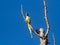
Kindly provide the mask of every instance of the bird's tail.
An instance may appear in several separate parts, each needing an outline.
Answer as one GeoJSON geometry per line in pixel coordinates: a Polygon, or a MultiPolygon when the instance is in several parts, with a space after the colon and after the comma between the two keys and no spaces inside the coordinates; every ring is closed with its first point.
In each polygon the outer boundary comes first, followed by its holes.
{"type": "Polygon", "coordinates": [[[33,28],[29,23],[28,25],[28,30],[29,28],[31,38],[33,38],[32,33],[33,28]]]}

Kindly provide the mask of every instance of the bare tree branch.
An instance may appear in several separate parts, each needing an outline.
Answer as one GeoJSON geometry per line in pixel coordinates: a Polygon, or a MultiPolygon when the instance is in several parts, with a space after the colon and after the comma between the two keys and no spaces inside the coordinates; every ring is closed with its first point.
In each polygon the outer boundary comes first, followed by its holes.
{"type": "Polygon", "coordinates": [[[56,45],[56,40],[54,34],[52,34],[52,35],[54,41],[54,45],[56,45]]]}
{"type": "MultiPolygon", "coordinates": [[[[35,34],[40,37],[40,45],[47,45],[48,43],[48,41],[47,37],[50,30],[50,28],[47,15],[47,9],[46,0],[43,0],[44,6],[44,15],[46,23],[47,29],[47,30],[44,36],[43,35],[44,33],[43,32],[39,32],[39,34],[37,33],[35,29],[31,26],[31,23],[25,23],[27,24],[29,31],[34,33],[35,34]],[[42,38],[41,36],[42,34],[42,38]],[[40,34],[41,34],[41,35],[40,36],[40,34]]],[[[25,19],[25,18],[22,6],[21,4],[21,13],[24,20],[26,22],[25,19]]],[[[54,35],[54,33],[52,36],[54,41],[54,45],[56,45],[56,41],[54,35]]],[[[31,34],[30,33],[30,35],[31,35],[31,34]]]]}
{"type": "Polygon", "coordinates": [[[21,4],[21,13],[24,20],[25,22],[25,18],[22,6],[21,4]]]}
{"type": "Polygon", "coordinates": [[[34,29],[32,30],[34,33],[35,34],[39,37],[41,36],[38,34],[37,33],[34,29]]]}
{"type": "Polygon", "coordinates": [[[38,35],[37,33],[33,27],[32,28],[31,23],[30,25],[31,31],[35,34],[40,37],[39,33],[38,35]]]}
{"type": "Polygon", "coordinates": [[[47,32],[46,30],[45,36],[47,36],[49,32],[50,29],[47,16],[47,9],[46,0],[43,0],[44,6],[44,14],[47,27],[47,32]]]}

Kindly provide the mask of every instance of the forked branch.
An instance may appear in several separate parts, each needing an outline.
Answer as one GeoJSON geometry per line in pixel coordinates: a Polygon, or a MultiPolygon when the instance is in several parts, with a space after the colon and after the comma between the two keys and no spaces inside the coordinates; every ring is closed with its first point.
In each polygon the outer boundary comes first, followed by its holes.
{"type": "Polygon", "coordinates": [[[43,0],[44,6],[44,15],[47,27],[47,32],[46,30],[45,36],[47,36],[49,32],[50,28],[47,15],[47,9],[46,0],[43,0]]]}

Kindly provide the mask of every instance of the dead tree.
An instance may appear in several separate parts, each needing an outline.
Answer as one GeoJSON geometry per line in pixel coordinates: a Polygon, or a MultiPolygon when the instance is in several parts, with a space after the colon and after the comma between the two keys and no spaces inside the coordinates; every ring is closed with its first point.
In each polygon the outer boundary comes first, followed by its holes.
{"type": "MultiPolygon", "coordinates": [[[[29,25],[29,29],[30,27],[31,31],[39,37],[40,37],[40,45],[47,45],[48,43],[48,34],[50,30],[50,26],[48,21],[47,12],[47,7],[46,0],[43,0],[44,6],[44,18],[46,22],[47,29],[45,35],[44,32],[44,28],[40,28],[39,30],[35,30],[32,26],[30,22],[29,25]]],[[[21,4],[21,12],[24,20],[26,23],[25,19],[26,21],[26,16],[25,18],[23,11],[22,6],[21,4]]],[[[53,35],[54,43],[54,45],[55,45],[55,39],[53,35]]],[[[27,26],[28,26],[28,24],[26,22],[27,26]]]]}

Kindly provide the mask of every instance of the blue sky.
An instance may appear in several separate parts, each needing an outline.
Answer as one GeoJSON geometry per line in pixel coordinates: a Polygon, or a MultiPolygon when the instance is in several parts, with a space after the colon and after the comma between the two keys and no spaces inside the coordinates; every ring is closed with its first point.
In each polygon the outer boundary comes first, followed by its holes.
{"type": "MultiPolygon", "coordinates": [[[[25,15],[27,11],[28,12],[30,17],[31,17],[31,25],[36,29],[38,29],[42,27],[45,29],[46,32],[46,26],[44,18],[43,9],[43,1],[41,0],[0,0],[0,45],[39,45],[39,37],[37,37],[34,33],[33,36],[32,40],[30,37],[29,31],[28,31],[26,23],[25,23],[21,14],[21,12],[20,7],[22,3],[23,6],[24,13],[25,15]]],[[[53,45],[52,33],[54,33],[56,40],[56,45],[59,45],[60,43],[59,44],[60,40],[60,1],[58,0],[47,0],[48,10],[48,16],[47,14],[50,26],[50,30],[48,38],[50,43],[49,45],[53,45]]]]}

